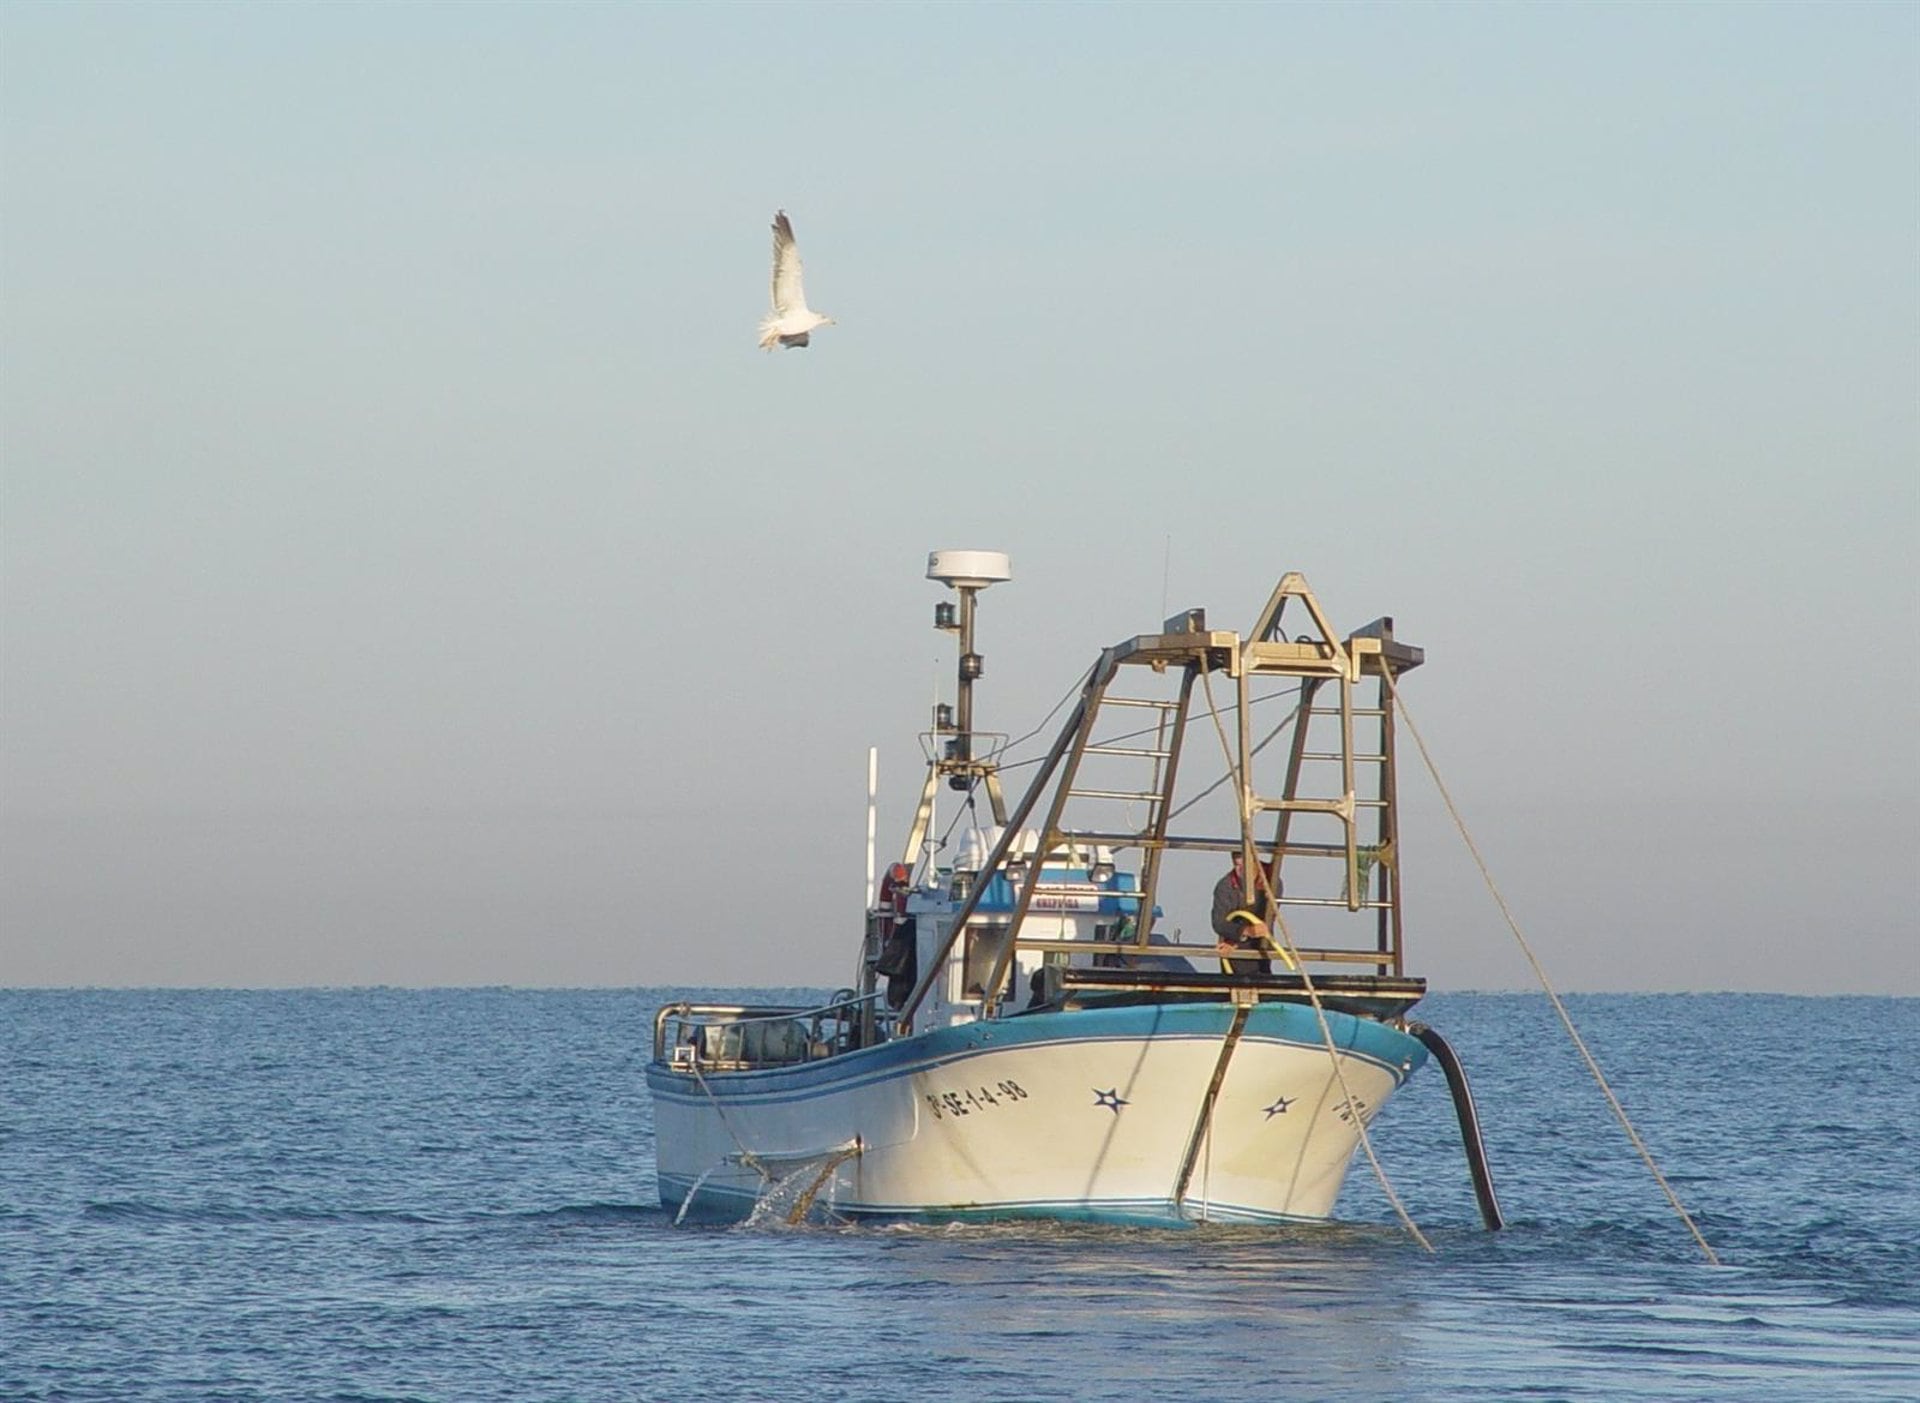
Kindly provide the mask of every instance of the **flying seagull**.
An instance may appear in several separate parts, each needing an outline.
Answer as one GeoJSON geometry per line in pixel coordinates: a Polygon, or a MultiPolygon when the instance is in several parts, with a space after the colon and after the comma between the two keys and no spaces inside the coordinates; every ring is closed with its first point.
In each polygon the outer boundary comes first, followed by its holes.
{"type": "Polygon", "coordinates": [[[810,332],[817,327],[834,324],[834,320],[810,309],[807,305],[802,281],[802,265],[791,225],[785,211],[777,211],[772,227],[774,236],[771,288],[771,313],[761,322],[759,346],[768,352],[778,347],[807,347],[810,342],[810,332]]]}

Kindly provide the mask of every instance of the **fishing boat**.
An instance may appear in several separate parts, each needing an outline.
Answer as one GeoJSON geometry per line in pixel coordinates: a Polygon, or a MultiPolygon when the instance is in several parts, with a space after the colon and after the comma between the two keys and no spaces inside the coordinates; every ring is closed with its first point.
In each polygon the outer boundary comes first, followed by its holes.
{"type": "Polygon", "coordinates": [[[926,575],[950,591],[933,618],[958,644],[953,702],[934,705],[923,787],[898,858],[876,880],[869,761],[869,907],[848,941],[857,952],[855,982],[814,1007],[674,1002],[657,1011],[647,1081],[653,1097],[660,1201],[680,1219],[741,1220],[772,1201],[790,1218],[963,1220],[1033,1217],[1133,1224],[1280,1223],[1329,1219],[1369,1125],[1431,1056],[1446,1070],[1488,1225],[1499,1221],[1463,1074],[1443,1037],[1408,1017],[1427,985],[1405,971],[1395,759],[1394,690],[1424,653],[1396,637],[1391,617],[1340,634],[1301,574],[1285,573],[1245,634],[1213,627],[1198,608],[1101,651],[1076,686],[1056,735],[1037,761],[1012,761],[1005,733],[974,728],[979,596],[1012,576],[1004,553],[944,549],[931,554],[926,575]],[[1032,773],[1013,802],[1004,781],[1020,763],[1032,773]],[[959,796],[947,828],[938,827],[942,795],[959,796]],[[1186,907],[1200,935],[1167,914],[1186,907]]]}

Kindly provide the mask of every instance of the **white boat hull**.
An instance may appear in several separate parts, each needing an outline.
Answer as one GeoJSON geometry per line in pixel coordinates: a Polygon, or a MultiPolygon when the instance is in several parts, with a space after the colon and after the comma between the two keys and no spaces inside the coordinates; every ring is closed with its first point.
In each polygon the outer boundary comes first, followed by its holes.
{"type": "Polygon", "coordinates": [[[750,1212],[771,1184],[798,1184],[794,1202],[847,1215],[951,1219],[1033,1216],[1140,1223],[1300,1221],[1330,1217],[1359,1138],[1357,1117],[1370,1120],[1427,1055],[1419,1041],[1377,1021],[1329,1011],[1339,1070],[1310,1007],[1275,1001],[1252,1007],[1222,1066],[1236,1010],[1226,1002],[1153,1004],[1047,1013],[949,1028],[820,1061],[767,1070],[695,1073],[660,1061],[650,1065],[661,1201],[689,1217],[736,1220],[750,1212]]]}

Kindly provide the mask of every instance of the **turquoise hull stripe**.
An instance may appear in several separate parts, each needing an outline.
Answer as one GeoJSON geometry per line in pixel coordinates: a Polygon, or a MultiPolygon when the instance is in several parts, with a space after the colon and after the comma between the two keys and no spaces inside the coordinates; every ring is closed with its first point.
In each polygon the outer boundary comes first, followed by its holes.
{"type": "MultiPolygon", "coordinates": [[[[777,1091],[743,1083],[766,1076],[764,1072],[711,1072],[704,1074],[705,1085],[715,1098],[730,1104],[755,1107],[806,1102],[833,1096],[1009,1050],[991,1045],[941,1056],[929,1054],[897,1067],[871,1074],[842,1076],[805,1090],[777,1091]]],[[[706,1107],[712,1102],[691,1076],[666,1070],[656,1062],[647,1068],[648,1086],[658,1101],[706,1107]]],[[[1349,1048],[1342,1052],[1387,1071],[1394,1077],[1397,1088],[1411,1073],[1398,1062],[1389,1062],[1349,1048]]],[[[1048,1045],[1093,1044],[1138,1044],[1139,1038],[1061,1037],[1046,1040],[1048,1045]]],[[[1264,1043],[1304,1048],[1324,1054],[1324,1043],[1306,1044],[1287,1039],[1242,1036],[1242,1043],[1264,1043]]],[[[1220,1034],[1160,1035],[1154,1042],[1215,1042],[1220,1034]]],[[[1426,1057],[1412,1057],[1416,1070],[1426,1057]]],[[[831,1062],[846,1062],[845,1056],[831,1062]]]]}
{"type": "MultiPolygon", "coordinates": [[[[1224,1036],[1234,1010],[1227,1003],[1143,1005],[1031,1015],[937,1030],[812,1063],[753,1071],[710,1072],[703,1079],[714,1098],[741,1105],[771,1105],[819,1099],[1000,1051],[1050,1044],[1204,1040],[1224,1036]]],[[[1326,1017],[1336,1046],[1343,1052],[1387,1070],[1398,1085],[1427,1062],[1428,1050],[1419,1040],[1373,1020],[1329,1010],[1326,1017]]],[[[1253,1007],[1242,1040],[1275,1043],[1325,1051],[1312,1008],[1292,1004],[1266,1003],[1253,1007]]],[[[657,1098],[692,1105],[709,1105],[708,1094],[689,1076],[655,1061],[646,1068],[649,1088],[657,1098]]]]}

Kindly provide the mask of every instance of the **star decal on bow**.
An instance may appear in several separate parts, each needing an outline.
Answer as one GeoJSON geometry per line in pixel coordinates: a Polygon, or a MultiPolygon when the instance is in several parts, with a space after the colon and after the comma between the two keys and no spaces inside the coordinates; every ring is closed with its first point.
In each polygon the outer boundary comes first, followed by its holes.
{"type": "Polygon", "coordinates": [[[1264,1108],[1266,1119],[1270,1120],[1274,1115],[1286,1112],[1296,1098],[1279,1097],[1268,1107],[1264,1108]]]}
{"type": "Polygon", "coordinates": [[[1126,1099],[1118,1096],[1117,1088],[1106,1090],[1094,1089],[1096,1098],[1094,1105],[1109,1108],[1117,1116],[1121,1107],[1131,1103],[1126,1099]]]}

